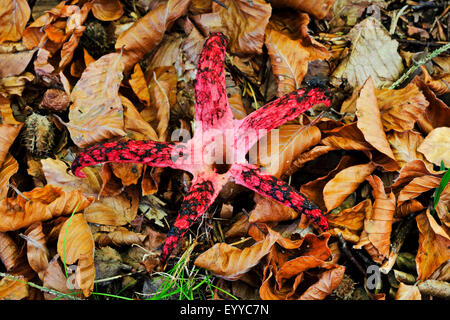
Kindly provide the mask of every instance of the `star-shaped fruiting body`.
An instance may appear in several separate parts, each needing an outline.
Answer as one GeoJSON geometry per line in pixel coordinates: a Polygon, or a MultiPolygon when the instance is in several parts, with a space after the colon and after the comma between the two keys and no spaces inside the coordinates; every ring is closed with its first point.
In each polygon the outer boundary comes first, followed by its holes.
{"type": "Polygon", "coordinates": [[[260,168],[246,160],[246,155],[252,146],[269,131],[295,118],[316,104],[323,103],[328,107],[331,103],[326,90],[319,88],[300,89],[270,102],[241,120],[235,120],[228,102],[226,91],[224,62],[226,46],[226,37],[220,33],[213,33],[206,41],[199,60],[195,85],[195,96],[196,100],[195,111],[196,129],[193,137],[185,143],[179,142],[138,141],[134,140],[101,143],[93,146],[80,153],[72,164],[72,171],[76,176],[85,177],[80,170],[84,167],[106,162],[125,162],[142,163],[155,167],[168,167],[187,171],[193,174],[192,184],[181,205],[176,221],[168,233],[159,261],[164,265],[181,237],[185,234],[196,220],[203,215],[216,199],[224,185],[230,180],[264,196],[268,197],[307,216],[323,230],[328,230],[328,223],[324,215],[317,206],[285,182],[273,176],[264,174],[260,168]],[[225,163],[226,170],[218,172],[218,164],[225,163]]]}

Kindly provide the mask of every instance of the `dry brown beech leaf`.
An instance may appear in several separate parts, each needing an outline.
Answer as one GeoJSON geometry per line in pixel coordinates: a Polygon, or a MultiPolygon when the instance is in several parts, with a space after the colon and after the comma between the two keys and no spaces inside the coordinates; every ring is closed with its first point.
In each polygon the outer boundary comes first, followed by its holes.
{"type": "Polygon", "coordinates": [[[403,131],[412,130],[416,121],[425,111],[429,104],[425,97],[418,87],[412,83],[409,83],[405,88],[396,90],[382,89],[376,89],[376,96],[381,115],[381,120],[386,131],[390,130],[403,131]]]}
{"type": "Polygon", "coordinates": [[[118,93],[120,84],[123,77],[122,72],[121,55],[116,53],[112,53],[103,56],[99,59],[88,66],[71,92],[71,99],[73,103],[70,107],[68,129],[72,139],[77,146],[83,148],[98,142],[117,136],[125,136],[126,134],[123,130],[124,125],[122,104],[118,93]]]}
{"type": "Polygon", "coordinates": [[[281,178],[283,179],[288,177],[292,175],[298,170],[302,167],[308,162],[313,160],[331,151],[335,150],[335,147],[327,146],[323,146],[319,145],[312,148],[312,149],[301,154],[294,160],[293,160],[291,164],[282,175],[281,178]]]}
{"type": "Polygon", "coordinates": [[[266,28],[265,42],[271,62],[272,70],[278,85],[277,96],[280,97],[299,88],[302,81],[308,69],[308,62],[319,59],[330,59],[331,53],[325,47],[310,37],[307,32],[307,26],[309,19],[306,14],[301,14],[299,19],[305,22],[301,23],[302,37],[299,39],[293,39],[281,32],[270,27],[266,28]]]}
{"type": "Polygon", "coordinates": [[[413,79],[412,83],[416,84],[417,86],[422,92],[426,98],[429,103],[428,108],[422,113],[417,121],[417,123],[422,131],[428,134],[430,132],[435,128],[442,127],[450,127],[450,109],[445,102],[435,96],[437,95],[417,76],[413,79]]]}
{"type": "Polygon", "coordinates": [[[375,169],[376,165],[371,162],[365,164],[357,165],[346,168],[337,173],[331,180],[327,182],[323,189],[323,196],[325,205],[328,212],[341,204],[350,194],[356,190],[359,186],[375,169]]]}
{"type": "Polygon", "coordinates": [[[136,189],[129,190],[128,187],[124,192],[117,196],[102,197],[100,200],[93,203],[83,211],[85,218],[89,223],[93,223],[105,225],[120,226],[131,222],[136,216],[138,208],[138,193],[136,189]]]}
{"type": "Polygon", "coordinates": [[[162,40],[165,32],[173,23],[176,20],[187,12],[191,0],[167,0],[169,1],[159,3],[155,9],[151,10],[120,35],[116,42],[115,47],[118,52],[123,51],[122,59],[125,72],[131,69],[136,63],[142,59],[145,54],[157,46],[162,40]]]}
{"type": "Polygon", "coordinates": [[[282,205],[275,201],[265,197],[255,194],[254,199],[256,205],[254,209],[250,212],[250,216],[248,222],[252,223],[259,222],[278,221],[282,221],[294,219],[298,216],[297,212],[291,208],[282,205]]]}
{"type": "Polygon", "coordinates": [[[7,41],[19,41],[21,38],[26,25],[31,15],[31,11],[27,1],[25,0],[7,0],[2,2],[2,6],[0,8],[0,43],[7,41]]]}
{"type": "Polygon", "coordinates": [[[269,229],[269,234],[262,240],[254,244],[253,246],[242,249],[242,250],[224,243],[218,243],[197,257],[194,263],[197,266],[208,270],[218,276],[228,280],[236,280],[253,267],[260,262],[261,259],[268,254],[271,248],[281,236],[277,233],[269,229]]]}
{"type": "Polygon", "coordinates": [[[398,196],[398,204],[400,205],[409,200],[413,199],[417,197],[423,193],[436,188],[440,185],[441,178],[436,176],[428,175],[417,177],[411,180],[400,192],[398,196]]]}
{"type": "Polygon", "coordinates": [[[88,225],[82,214],[74,214],[71,218],[66,220],[60,230],[57,246],[57,251],[63,262],[67,264],[74,264],[78,259],[77,277],[76,277],[78,285],[83,291],[83,293],[86,297],[90,295],[93,288],[95,275],[94,258],[94,241],[88,225]]]}
{"type": "Polygon", "coordinates": [[[20,300],[26,298],[29,294],[28,286],[24,281],[20,281],[6,277],[3,277],[0,281],[0,300],[20,300]]]}
{"type": "Polygon", "coordinates": [[[8,153],[5,160],[4,161],[0,168],[0,200],[2,200],[7,197],[7,193],[9,189],[9,181],[12,176],[18,171],[19,167],[18,163],[11,154],[8,153]]]}
{"type": "Polygon", "coordinates": [[[345,267],[340,265],[336,265],[335,267],[320,274],[318,281],[312,285],[300,296],[299,300],[322,300],[332,293],[334,289],[336,289],[340,283],[344,275],[345,267]]]}
{"type": "Polygon", "coordinates": [[[428,163],[423,155],[416,150],[420,146],[424,139],[420,133],[413,131],[406,131],[402,132],[392,131],[387,134],[387,139],[390,145],[394,155],[396,162],[402,167],[407,163],[413,160],[419,159],[427,163],[428,163]]]}
{"type": "Polygon", "coordinates": [[[29,226],[35,222],[48,220],[52,218],[71,213],[77,208],[78,212],[89,206],[94,198],[84,196],[81,191],[77,190],[70,192],[65,192],[60,188],[48,184],[42,188],[38,187],[31,191],[22,193],[24,197],[19,195],[15,198],[6,198],[0,201],[0,232],[17,230],[21,228],[29,226]]]}
{"type": "Polygon", "coordinates": [[[324,201],[324,197],[323,192],[324,188],[328,182],[334,178],[339,172],[346,168],[356,165],[358,163],[353,157],[347,156],[343,156],[340,161],[338,165],[325,176],[309,182],[301,186],[300,191],[304,194],[312,201],[322,209],[326,211],[326,207],[324,201]]]}
{"type": "Polygon", "coordinates": [[[448,234],[437,223],[427,210],[427,212],[421,214],[416,217],[417,224],[419,231],[419,247],[416,258],[416,263],[418,276],[418,280],[427,280],[433,273],[437,269],[450,258],[450,240],[448,234]]]}
{"type": "Polygon", "coordinates": [[[450,80],[450,75],[448,74],[440,75],[439,77],[435,78],[430,76],[425,66],[421,66],[422,72],[422,76],[423,80],[428,87],[437,95],[443,95],[449,92],[450,92],[450,88],[449,84],[450,80]]]}
{"type": "Polygon", "coordinates": [[[428,175],[438,177],[442,177],[442,172],[433,171],[432,166],[428,165],[422,160],[412,160],[404,165],[399,172],[399,176],[395,179],[393,184],[390,186],[394,191],[396,193],[400,191],[402,187],[411,182],[414,178],[428,175]]]}
{"type": "Polygon", "coordinates": [[[147,83],[144,77],[144,73],[139,63],[138,63],[134,66],[134,70],[130,77],[129,82],[131,87],[133,91],[139,99],[141,101],[148,107],[150,104],[150,97],[147,83]]]}
{"type": "Polygon", "coordinates": [[[202,30],[205,35],[211,32],[222,32],[227,36],[229,44],[228,44],[230,52],[234,54],[241,55],[261,54],[264,41],[264,33],[272,12],[271,5],[263,0],[254,0],[251,2],[244,0],[224,0],[223,2],[228,9],[223,8],[214,2],[212,6],[212,13],[207,13],[192,17],[192,19],[202,30]]]}
{"type": "Polygon", "coordinates": [[[258,160],[258,164],[264,168],[267,174],[271,174],[277,177],[280,177],[290,165],[292,161],[305,151],[318,144],[321,138],[320,130],[315,126],[289,125],[283,125],[278,130],[270,132],[258,142],[255,146],[251,148],[249,153],[250,161],[257,151],[258,160]]]}
{"type": "Polygon", "coordinates": [[[47,183],[61,188],[64,191],[69,192],[77,190],[81,190],[85,196],[89,196],[96,197],[101,189],[102,183],[99,168],[94,167],[84,168],[83,171],[87,177],[86,179],[81,179],[67,172],[68,165],[61,160],[47,158],[41,160],[42,168],[47,183]]]}
{"type": "Polygon", "coordinates": [[[120,96],[124,110],[124,128],[130,138],[137,140],[158,140],[158,136],[156,132],[150,124],[146,121],[144,119],[140,112],[136,108],[129,99],[121,95],[120,96]]]}
{"type": "Polygon", "coordinates": [[[46,244],[47,239],[42,229],[42,222],[36,222],[31,225],[25,232],[27,243],[27,256],[28,262],[30,266],[38,275],[42,281],[48,266],[49,257],[49,253],[46,244]]]}
{"type": "Polygon", "coordinates": [[[401,282],[400,283],[398,289],[395,296],[395,300],[422,300],[420,291],[419,290],[418,286],[414,285],[407,285],[401,282]]]}
{"type": "MultiPolygon", "coordinates": [[[[62,293],[68,294],[72,294],[76,292],[74,286],[69,282],[64,273],[59,262],[59,256],[57,253],[51,260],[48,264],[48,266],[43,276],[43,286],[47,288],[55,290],[62,293]],[[70,285],[70,287],[67,286],[70,285]]],[[[45,292],[44,296],[46,300],[55,300],[56,296],[45,292]]],[[[69,300],[69,298],[61,297],[56,297],[60,300],[69,300]]],[[[76,296],[80,295],[78,293],[76,296]]],[[[71,277],[68,278],[71,279],[71,277]]]]}
{"type": "Polygon", "coordinates": [[[325,18],[328,14],[335,1],[336,0],[318,0],[320,1],[314,0],[273,0],[271,3],[273,7],[278,8],[290,8],[303,11],[312,15],[317,19],[321,19],[325,18]]]}
{"type": "Polygon", "coordinates": [[[395,214],[395,218],[402,218],[413,213],[424,210],[425,208],[420,202],[414,199],[411,199],[411,200],[403,202],[402,204],[397,206],[395,214]]]}
{"type": "Polygon", "coordinates": [[[25,72],[24,74],[16,76],[5,77],[0,79],[0,95],[6,96],[17,95],[21,96],[27,82],[33,81],[35,77],[31,72],[25,72]]]}
{"type": "Polygon", "coordinates": [[[16,267],[20,259],[20,252],[19,248],[7,233],[0,232],[0,260],[3,264],[7,271],[9,271],[16,267]]]}
{"type": "Polygon", "coordinates": [[[363,134],[366,141],[371,144],[374,148],[386,156],[394,162],[397,167],[399,166],[395,162],[395,158],[386,137],[381,119],[380,109],[378,107],[375,91],[374,83],[370,77],[364,84],[360,91],[360,94],[356,102],[356,114],[358,118],[357,122],[357,126],[363,134]]]}
{"type": "MultiPolygon", "coordinates": [[[[364,222],[364,229],[363,233],[367,234],[368,241],[376,248],[379,254],[385,257],[389,256],[390,244],[390,237],[392,229],[392,224],[395,211],[395,197],[393,193],[386,195],[383,183],[378,176],[373,175],[366,178],[373,190],[372,192],[374,197],[373,210],[369,212],[364,222]]],[[[361,247],[362,243],[358,243],[355,248],[361,247]]],[[[362,233],[361,238],[365,237],[362,233]]],[[[360,242],[364,243],[364,239],[360,242]]]]}
{"type": "Polygon", "coordinates": [[[124,11],[121,4],[120,0],[95,0],[92,7],[92,12],[95,17],[96,18],[103,21],[111,21],[119,19],[123,15],[124,11]]]}
{"type": "Polygon", "coordinates": [[[102,232],[98,232],[93,235],[96,243],[100,246],[106,246],[112,244],[120,246],[121,245],[127,245],[138,244],[142,243],[145,239],[147,235],[137,233],[122,227],[116,227],[114,230],[106,233],[102,232]]]}
{"type": "Polygon", "coordinates": [[[0,78],[11,76],[16,76],[22,74],[25,70],[32,58],[36,50],[37,49],[32,49],[34,50],[30,50],[12,53],[9,52],[5,53],[0,53],[0,78]]]}
{"type": "Polygon", "coordinates": [[[450,167],[450,127],[440,127],[432,130],[426,137],[422,144],[419,146],[418,151],[425,155],[428,160],[438,166],[440,166],[442,160],[446,168],[450,167]]]}
{"type": "Polygon", "coordinates": [[[344,78],[353,87],[362,86],[370,76],[373,78],[374,86],[378,88],[389,86],[398,79],[404,69],[401,56],[397,53],[398,45],[397,41],[391,39],[387,31],[378,19],[373,17],[369,17],[354,26],[347,36],[352,42],[349,55],[345,57],[333,73],[331,83],[338,87],[344,78]]]}
{"type": "Polygon", "coordinates": [[[342,232],[345,240],[356,243],[359,239],[359,232],[363,229],[364,223],[364,219],[370,209],[371,211],[372,204],[369,198],[350,208],[345,209],[336,214],[328,214],[327,218],[332,229],[331,233],[336,236],[338,232],[342,232]]]}
{"type": "MultiPolygon", "coordinates": [[[[167,135],[167,130],[170,117],[170,108],[176,103],[177,95],[177,77],[175,68],[171,65],[166,67],[158,67],[145,73],[146,78],[150,95],[151,106],[154,111],[155,109],[155,116],[153,128],[155,128],[159,138],[157,139],[160,141],[166,141],[167,135]]],[[[152,121],[145,117],[143,118],[147,121],[152,121]]]]}

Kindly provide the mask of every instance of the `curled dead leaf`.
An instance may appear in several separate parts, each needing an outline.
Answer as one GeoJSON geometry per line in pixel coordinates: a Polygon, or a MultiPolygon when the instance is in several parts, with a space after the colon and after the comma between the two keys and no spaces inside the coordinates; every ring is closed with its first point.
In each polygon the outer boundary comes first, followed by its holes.
{"type": "Polygon", "coordinates": [[[71,213],[77,208],[78,212],[89,206],[94,199],[91,197],[86,197],[78,190],[70,192],[66,192],[59,188],[48,184],[42,188],[36,188],[31,191],[23,193],[24,199],[20,194],[15,198],[6,198],[0,201],[0,232],[17,230],[21,228],[29,226],[35,222],[48,220],[54,217],[71,213]]]}
{"type": "Polygon", "coordinates": [[[257,143],[249,152],[250,159],[252,159],[258,150],[258,164],[264,168],[267,174],[271,174],[279,178],[296,158],[305,151],[319,143],[321,136],[320,130],[315,126],[289,125],[283,125],[278,130],[274,130],[270,132],[257,143]]]}
{"type": "Polygon", "coordinates": [[[11,154],[8,153],[5,160],[1,166],[0,169],[0,200],[2,200],[7,197],[7,193],[9,189],[9,181],[12,176],[18,171],[19,167],[18,163],[11,154]]]}
{"type": "Polygon", "coordinates": [[[418,177],[411,180],[400,192],[398,196],[398,204],[400,205],[409,200],[413,199],[417,197],[423,193],[436,188],[439,186],[441,179],[442,178],[430,175],[426,175],[418,177]]]}
{"type": "Polygon", "coordinates": [[[426,161],[423,155],[417,151],[418,148],[424,140],[420,133],[413,131],[409,131],[401,132],[393,131],[387,134],[387,139],[393,152],[396,161],[401,167],[410,161],[418,159],[426,161]]]}
{"type": "Polygon", "coordinates": [[[397,291],[395,296],[395,300],[422,300],[420,291],[419,290],[418,286],[414,285],[407,285],[401,282],[400,283],[400,284],[397,291]]]}
{"type": "Polygon", "coordinates": [[[79,287],[82,289],[83,293],[86,297],[90,295],[93,288],[95,275],[94,258],[94,241],[88,225],[82,214],[74,214],[71,218],[67,219],[61,228],[57,245],[57,250],[63,262],[67,264],[74,264],[78,259],[78,267],[76,273],[76,279],[79,287]]]}
{"type": "Polygon", "coordinates": [[[418,147],[418,151],[425,155],[428,160],[438,166],[440,166],[442,160],[444,163],[445,167],[450,167],[450,127],[440,127],[432,130],[426,137],[422,144],[418,147]]]}
{"type": "Polygon", "coordinates": [[[124,11],[120,0],[96,0],[93,4],[92,8],[92,12],[95,17],[100,20],[105,21],[111,21],[119,19],[123,15],[124,11]]]}
{"type": "Polygon", "coordinates": [[[104,56],[92,63],[86,68],[81,77],[73,89],[71,95],[72,104],[69,113],[69,123],[66,124],[70,133],[71,137],[75,144],[82,148],[86,147],[94,143],[116,136],[123,136],[127,134],[123,131],[123,109],[121,100],[118,94],[119,87],[123,77],[122,72],[123,68],[120,54],[112,53],[104,56]]]}
{"type": "Polygon", "coordinates": [[[163,38],[165,32],[173,23],[176,20],[187,12],[191,0],[170,0],[166,2],[162,2],[154,9],[150,11],[120,35],[116,42],[115,47],[118,51],[123,50],[122,60],[125,72],[129,70],[148,52],[159,44],[163,38]]]}
{"type": "Polygon", "coordinates": [[[242,250],[224,243],[218,243],[197,257],[194,263],[196,266],[207,269],[218,276],[230,280],[238,280],[243,274],[247,272],[253,267],[260,262],[261,259],[268,254],[271,248],[276,242],[280,236],[277,232],[273,232],[269,229],[269,233],[266,238],[250,247],[244,248],[242,250]]]}
{"type": "Polygon", "coordinates": [[[365,246],[369,243],[377,250],[378,256],[388,257],[390,249],[390,237],[392,229],[392,224],[395,211],[395,197],[393,193],[386,195],[382,180],[377,176],[373,175],[366,178],[373,190],[372,192],[374,197],[373,210],[369,211],[365,218],[364,225],[364,230],[361,235],[361,239],[359,243],[355,245],[355,248],[360,248],[361,246],[365,246]]]}
{"type": "Polygon", "coordinates": [[[357,125],[363,134],[366,141],[372,145],[377,150],[390,159],[394,164],[397,169],[398,167],[395,161],[395,158],[386,137],[382,123],[380,110],[377,103],[374,83],[370,77],[364,84],[360,91],[360,94],[356,102],[356,114],[358,118],[357,125]]]}
{"type": "Polygon", "coordinates": [[[275,0],[271,2],[274,7],[279,8],[290,8],[303,11],[308,13],[312,15],[317,19],[321,19],[325,18],[330,11],[335,1],[336,0],[318,0],[320,1],[314,0],[275,0]]]}
{"type": "Polygon", "coordinates": [[[450,258],[450,250],[447,249],[450,247],[450,239],[447,233],[437,223],[427,210],[427,212],[421,214],[416,217],[417,224],[419,231],[419,247],[416,258],[416,263],[418,276],[418,280],[427,280],[433,273],[437,269],[450,258]]]}
{"type": "Polygon", "coordinates": [[[24,281],[20,281],[15,279],[12,279],[7,277],[3,277],[0,281],[0,300],[20,300],[26,298],[29,294],[28,285],[24,281]]]}
{"type": "Polygon", "coordinates": [[[36,222],[29,227],[25,232],[27,243],[27,254],[28,262],[30,266],[38,275],[41,281],[48,266],[49,257],[49,253],[46,244],[47,239],[42,229],[42,222],[36,222]]]}
{"type": "Polygon", "coordinates": [[[365,19],[353,27],[353,29],[349,32],[348,37],[352,42],[349,55],[344,58],[333,73],[331,83],[336,86],[339,86],[343,79],[347,79],[348,83],[353,87],[362,86],[370,76],[373,78],[374,86],[378,88],[388,86],[398,79],[404,69],[401,56],[397,53],[398,45],[397,41],[391,39],[387,31],[378,19],[372,16],[365,19]]]}
{"type": "Polygon", "coordinates": [[[7,41],[19,41],[21,38],[26,25],[31,15],[31,11],[27,1],[25,0],[5,0],[0,8],[0,43],[7,41]]]}
{"type": "Polygon", "coordinates": [[[346,168],[337,173],[331,180],[327,182],[323,189],[323,196],[325,205],[328,212],[341,204],[350,194],[356,190],[359,186],[375,169],[376,165],[371,162],[365,164],[357,165],[346,168]]]}
{"type": "Polygon", "coordinates": [[[266,28],[265,42],[271,62],[272,70],[278,85],[277,96],[280,97],[299,88],[302,81],[308,69],[308,62],[318,59],[328,59],[331,55],[325,47],[310,37],[307,32],[307,26],[309,19],[306,14],[301,14],[299,18],[302,21],[301,26],[301,39],[291,39],[289,36],[270,27],[266,28]]]}
{"type": "Polygon", "coordinates": [[[291,208],[282,205],[268,198],[255,194],[254,199],[256,205],[254,209],[250,212],[250,216],[248,222],[252,223],[259,222],[278,221],[282,221],[294,219],[298,216],[297,212],[291,208]]]}
{"type": "Polygon", "coordinates": [[[367,214],[371,209],[372,205],[370,199],[367,199],[350,208],[345,209],[336,214],[328,214],[327,218],[329,222],[331,227],[335,228],[333,232],[336,236],[339,229],[343,233],[344,239],[356,243],[359,239],[359,232],[363,229],[364,223],[364,219],[367,214]]]}
{"type": "Polygon", "coordinates": [[[211,32],[222,32],[227,36],[229,43],[229,49],[232,54],[242,55],[261,54],[264,41],[264,33],[272,12],[271,5],[263,0],[255,0],[251,2],[244,0],[224,0],[223,2],[227,8],[226,9],[214,3],[212,7],[212,13],[203,14],[193,17],[194,22],[201,27],[204,34],[208,34],[211,32]]]}

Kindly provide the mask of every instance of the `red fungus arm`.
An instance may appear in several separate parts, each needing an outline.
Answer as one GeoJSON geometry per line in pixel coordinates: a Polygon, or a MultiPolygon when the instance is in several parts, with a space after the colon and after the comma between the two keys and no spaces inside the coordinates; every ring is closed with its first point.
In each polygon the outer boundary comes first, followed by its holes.
{"type": "Polygon", "coordinates": [[[210,129],[227,129],[232,128],[233,122],[233,116],[228,101],[226,90],[224,65],[226,46],[226,37],[221,33],[213,33],[206,41],[199,59],[195,84],[195,93],[196,103],[195,107],[196,115],[196,120],[202,131],[205,132],[210,129]]]}
{"type": "Polygon", "coordinates": [[[183,200],[179,213],[174,224],[168,233],[160,257],[161,264],[164,266],[171,253],[176,246],[180,238],[182,238],[198,218],[202,216],[207,210],[217,197],[225,182],[225,178],[216,174],[215,172],[207,172],[200,174],[194,178],[192,185],[188,193],[183,200]]]}
{"type": "Polygon", "coordinates": [[[319,88],[314,88],[310,89],[300,89],[292,92],[284,96],[270,102],[253,112],[243,119],[238,121],[237,130],[235,134],[236,145],[245,153],[261,138],[269,131],[282,125],[286,122],[294,119],[307,110],[317,104],[322,103],[329,107],[331,102],[326,90],[319,88]],[[257,132],[261,130],[263,132],[257,132]]]}
{"type": "Polygon", "coordinates": [[[82,168],[105,162],[143,163],[153,167],[170,167],[179,169],[179,165],[175,162],[181,157],[184,158],[188,157],[184,144],[178,143],[168,143],[152,141],[130,140],[123,141],[100,143],[86,149],[76,157],[72,164],[71,169],[74,174],[79,177],[84,178],[85,174],[81,172],[82,168]]]}
{"type": "Polygon", "coordinates": [[[269,197],[278,202],[295,210],[301,214],[305,214],[309,218],[324,231],[328,229],[328,221],[320,209],[302,194],[294,189],[285,182],[271,175],[263,174],[258,166],[247,164],[234,164],[230,169],[230,173],[234,178],[236,183],[244,186],[266,197],[269,197]]]}

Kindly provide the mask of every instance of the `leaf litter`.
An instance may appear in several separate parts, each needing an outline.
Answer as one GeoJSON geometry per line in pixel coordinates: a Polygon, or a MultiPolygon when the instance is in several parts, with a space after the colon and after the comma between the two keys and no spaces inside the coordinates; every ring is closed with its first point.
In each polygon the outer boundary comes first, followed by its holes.
{"type": "MultiPolygon", "coordinates": [[[[341,299],[410,300],[448,299],[450,219],[450,189],[448,185],[450,112],[448,104],[449,55],[444,49],[436,56],[430,54],[449,42],[448,8],[442,0],[430,6],[404,6],[398,1],[369,1],[362,3],[345,0],[252,1],[223,1],[224,7],[213,1],[175,0],[131,3],[124,1],[43,1],[7,0],[0,10],[0,184],[0,299],[92,299],[97,293],[112,298],[216,299],[337,300],[341,299]],[[250,146],[232,149],[245,159],[257,154],[255,167],[230,167],[219,163],[200,174],[196,167],[155,168],[150,161],[102,162],[124,160],[111,155],[85,165],[82,179],[69,169],[86,150],[100,144],[133,146],[134,141],[182,145],[193,139],[188,147],[200,147],[204,142],[196,138],[211,115],[198,92],[202,84],[230,108],[221,110],[242,127],[234,133],[250,146]],[[202,51],[212,32],[224,35],[223,91],[218,97],[213,83],[195,84],[202,72],[202,51]],[[199,220],[171,241],[172,228],[184,200],[206,180],[221,188],[196,215],[199,220]],[[324,85],[332,98],[329,105],[312,105],[286,120],[269,108],[294,92],[304,92],[324,85]],[[266,183],[271,175],[322,213],[329,230],[322,230],[312,214],[287,204],[276,192],[276,184],[258,185],[244,177],[257,167],[263,171],[257,178],[266,183]],[[381,266],[381,277],[375,289],[365,282],[370,265],[381,266]],[[258,123],[270,131],[252,136],[248,132],[258,123]],[[222,179],[223,174],[235,175],[228,181],[222,179]],[[189,174],[177,169],[190,168],[189,174]],[[176,135],[183,128],[184,136],[176,135]]],[[[233,122],[211,122],[223,131],[233,122]]],[[[206,130],[206,141],[221,139],[206,130]]]]}

